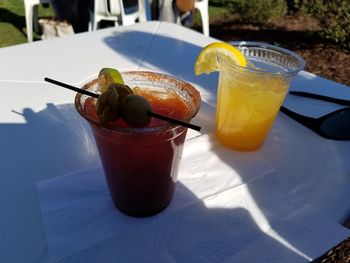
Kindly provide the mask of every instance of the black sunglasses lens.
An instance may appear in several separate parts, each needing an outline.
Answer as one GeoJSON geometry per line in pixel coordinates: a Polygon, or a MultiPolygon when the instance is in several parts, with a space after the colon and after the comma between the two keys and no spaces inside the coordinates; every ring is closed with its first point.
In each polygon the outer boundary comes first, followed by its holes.
{"type": "Polygon", "coordinates": [[[346,109],[339,111],[332,115],[328,118],[323,121],[320,128],[322,132],[330,138],[334,139],[343,140],[349,140],[350,138],[350,109],[346,107],[346,109]]]}

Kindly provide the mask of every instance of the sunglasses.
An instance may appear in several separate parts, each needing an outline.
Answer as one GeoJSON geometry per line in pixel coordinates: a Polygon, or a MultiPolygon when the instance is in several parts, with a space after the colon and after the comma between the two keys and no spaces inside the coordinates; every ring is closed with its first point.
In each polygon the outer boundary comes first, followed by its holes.
{"type": "MultiPolygon", "coordinates": [[[[321,136],[328,139],[337,140],[350,140],[350,107],[342,108],[322,116],[318,118],[314,118],[302,115],[301,115],[282,106],[280,110],[285,114],[291,118],[298,122],[317,133],[321,136]]],[[[307,92],[291,91],[290,94],[324,101],[330,102],[345,106],[350,106],[350,100],[339,99],[326,96],[309,93],[307,92]]]]}

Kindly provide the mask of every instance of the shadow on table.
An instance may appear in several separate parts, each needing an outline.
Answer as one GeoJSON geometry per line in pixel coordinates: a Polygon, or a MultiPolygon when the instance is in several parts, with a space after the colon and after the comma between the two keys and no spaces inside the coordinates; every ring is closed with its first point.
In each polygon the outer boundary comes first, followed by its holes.
{"type": "MultiPolygon", "coordinates": [[[[204,74],[200,76],[196,76],[194,73],[194,67],[196,59],[202,48],[202,47],[194,44],[189,41],[171,38],[170,31],[168,36],[156,35],[139,31],[122,31],[120,32],[115,32],[113,36],[109,37],[104,40],[107,46],[124,56],[128,59],[139,65],[139,67],[147,70],[160,71],[172,75],[200,86],[212,93],[212,95],[216,98],[217,79],[217,74],[213,73],[209,75],[204,74]],[[140,59],[138,51],[136,52],[133,45],[125,45],[125,41],[127,42],[134,43],[143,39],[150,39],[150,44],[152,48],[148,48],[146,55],[140,59]]],[[[198,33],[198,37],[203,37],[202,34],[198,33]]],[[[213,100],[214,104],[217,101],[213,100]]]]}
{"type": "MultiPolygon", "coordinates": [[[[10,183],[11,180],[28,181],[31,179],[37,181],[91,167],[100,165],[99,159],[92,133],[88,123],[76,111],[74,104],[62,104],[60,105],[48,104],[46,108],[38,112],[36,112],[29,108],[25,108],[22,112],[12,111],[12,114],[23,116],[25,123],[0,123],[0,130],[1,136],[0,140],[1,150],[0,154],[3,174],[1,175],[7,177],[10,183]],[[18,162],[10,161],[14,159],[18,162]]],[[[199,118],[201,124],[205,122],[206,116],[202,115],[199,118]]]]}
{"type": "MultiPolygon", "coordinates": [[[[169,208],[170,213],[163,213],[153,219],[148,219],[155,222],[151,231],[145,228],[143,237],[148,242],[143,242],[138,231],[131,234],[111,237],[110,242],[104,242],[94,248],[76,256],[96,258],[103,258],[104,254],[99,250],[107,252],[113,251],[117,252],[117,248],[112,248],[118,240],[126,238],[125,249],[131,247],[146,252],[152,252],[147,261],[152,262],[153,257],[161,259],[168,258],[169,254],[179,262],[184,261],[189,255],[185,254],[190,251],[198,262],[205,260],[213,262],[221,262],[226,259],[239,259],[246,258],[249,263],[259,255],[252,254],[250,249],[260,248],[262,252],[258,254],[268,262],[287,257],[290,262],[296,262],[306,260],[299,255],[261,231],[257,224],[248,211],[245,201],[235,199],[236,189],[226,189],[224,193],[225,199],[213,192],[210,196],[203,197],[205,204],[182,184],[178,183],[176,197],[169,208]],[[180,213],[175,205],[181,206],[185,203],[190,204],[180,213]],[[274,254],[268,249],[272,247],[278,249],[274,254]],[[222,204],[221,208],[217,208],[218,204],[222,204]],[[244,243],[248,250],[243,249],[244,243]]],[[[23,209],[18,209],[15,215],[10,207],[4,207],[2,212],[20,218],[27,218],[28,207],[38,206],[35,192],[32,187],[36,182],[65,174],[101,165],[98,156],[92,134],[86,121],[79,116],[72,104],[54,105],[49,103],[43,111],[35,112],[27,107],[22,113],[12,112],[23,115],[26,122],[22,124],[0,124],[1,140],[2,177],[7,177],[3,182],[8,186],[2,190],[2,195],[21,205],[23,209]],[[13,195],[19,189],[27,189],[24,196],[20,193],[13,195]]],[[[31,212],[35,214],[32,222],[27,222],[28,231],[34,231],[21,240],[16,239],[16,232],[9,228],[2,237],[12,237],[15,243],[5,242],[9,246],[8,253],[14,248],[25,251],[28,243],[36,244],[33,239],[38,235],[37,231],[41,228],[41,217],[35,212],[31,212]]],[[[228,164],[236,168],[248,165],[250,160],[249,156],[236,153],[228,155],[219,156],[228,164]]],[[[252,197],[260,200],[257,205],[266,208],[278,210],[278,206],[262,198],[254,188],[249,188],[252,197]]],[[[128,251],[122,249],[116,254],[127,263],[129,258],[137,257],[136,250],[128,251]]],[[[280,233],[288,241],[290,233],[280,233]]],[[[46,256],[40,255],[33,255],[37,260],[46,256]]],[[[210,104],[204,104],[204,109],[210,110],[210,104]]],[[[242,169],[242,181],[246,179],[242,169]]],[[[43,251],[47,245],[41,243],[43,251]]],[[[219,150],[212,150],[220,155],[219,150]]],[[[266,219],[270,219],[269,215],[265,215],[266,219]]],[[[75,255],[71,255],[73,263],[75,255]]]]}
{"type": "Polygon", "coordinates": [[[89,127],[75,110],[73,104],[55,105],[49,103],[44,110],[35,113],[31,108],[26,108],[21,112],[12,111],[14,115],[23,115],[24,123],[0,123],[0,139],[1,179],[2,185],[0,193],[1,199],[1,214],[0,218],[1,226],[0,242],[3,247],[1,251],[1,262],[41,262],[41,256],[36,253],[46,253],[45,237],[41,237],[43,234],[41,214],[37,212],[39,208],[35,186],[35,182],[82,169],[99,165],[99,160],[89,127]],[[45,241],[42,244],[39,240],[45,241]],[[13,223],[15,227],[11,227],[13,223]]]}
{"type": "Polygon", "coordinates": [[[33,173],[27,177],[39,180],[77,170],[82,167],[89,167],[98,165],[95,142],[91,139],[91,133],[87,123],[79,116],[75,109],[73,104],[65,104],[61,105],[47,104],[46,108],[38,113],[29,108],[25,108],[21,113],[13,111],[13,114],[19,114],[23,116],[26,122],[22,124],[0,124],[2,155],[3,164],[11,163],[5,160],[13,158],[20,161],[15,167],[8,167],[9,171],[16,170],[20,176],[26,176],[27,173],[33,173]]]}

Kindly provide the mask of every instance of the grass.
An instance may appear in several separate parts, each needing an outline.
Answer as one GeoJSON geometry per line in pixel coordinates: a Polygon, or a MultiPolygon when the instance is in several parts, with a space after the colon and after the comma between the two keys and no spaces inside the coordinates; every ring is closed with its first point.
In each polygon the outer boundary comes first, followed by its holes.
{"type": "MultiPolygon", "coordinates": [[[[229,13],[229,10],[221,6],[222,7],[214,6],[210,6],[210,3],[209,6],[209,20],[210,20],[215,17],[218,17],[223,16],[229,13]]],[[[196,25],[201,24],[201,20],[200,15],[198,11],[199,10],[197,10],[194,17],[194,24],[196,25]]]]}
{"type": "MultiPolygon", "coordinates": [[[[24,7],[24,0],[0,0],[0,48],[24,43],[27,43],[26,29],[24,7]]],[[[209,13],[209,17],[212,18],[216,16],[221,16],[228,13],[228,10],[221,5],[217,3],[223,0],[213,0],[213,7],[210,2],[209,13]]],[[[38,11],[39,17],[52,17],[54,13],[51,7],[45,8],[39,5],[38,11]]],[[[195,24],[201,24],[200,16],[197,11],[194,20],[195,24]]],[[[33,36],[35,41],[40,40],[40,36],[34,32],[33,36]]]]}
{"type": "MultiPolygon", "coordinates": [[[[4,47],[14,45],[25,43],[27,42],[26,30],[24,10],[24,0],[0,0],[0,47],[4,47]]],[[[39,5],[38,11],[39,17],[49,17],[53,16],[53,11],[51,7],[45,8],[39,5]]],[[[41,38],[36,34],[34,34],[34,41],[41,38]]]]}

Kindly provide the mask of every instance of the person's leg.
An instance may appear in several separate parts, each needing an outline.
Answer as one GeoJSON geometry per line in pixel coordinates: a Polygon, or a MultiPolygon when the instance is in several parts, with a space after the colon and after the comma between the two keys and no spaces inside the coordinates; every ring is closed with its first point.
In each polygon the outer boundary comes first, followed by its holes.
{"type": "Polygon", "coordinates": [[[180,15],[178,10],[176,6],[175,0],[153,0],[152,4],[157,5],[153,8],[158,11],[154,14],[158,16],[154,18],[156,19],[156,20],[176,23],[180,23],[180,15]]]}
{"type": "Polygon", "coordinates": [[[152,0],[151,4],[151,8],[152,20],[157,20],[171,22],[184,25],[188,27],[192,26],[192,21],[194,6],[194,0],[152,0]]]}
{"type": "Polygon", "coordinates": [[[55,13],[57,19],[60,20],[64,21],[65,20],[71,24],[72,24],[74,31],[77,32],[76,30],[80,27],[77,26],[79,25],[78,18],[77,4],[78,0],[53,0],[52,2],[55,13]]]}
{"type": "Polygon", "coordinates": [[[84,32],[88,30],[89,14],[89,10],[93,8],[93,0],[53,0],[53,7],[55,11],[57,19],[62,20],[67,20],[73,27],[75,33],[84,32]]]}
{"type": "Polygon", "coordinates": [[[154,20],[158,20],[159,18],[159,5],[158,0],[150,0],[150,5],[151,19],[154,20]]]}
{"type": "Polygon", "coordinates": [[[90,19],[89,15],[89,11],[93,8],[93,0],[74,0],[76,2],[75,11],[75,16],[73,28],[76,33],[84,32],[88,31],[88,24],[90,19]]]}
{"type": "Polygon", "coordinates": [[[63,17],[62,10],[61,12],[62,8],[62,5],[60,0],[51,0],[51,4],[55,14],[55,18],[60,20],[64,20],[63,17]]]}

